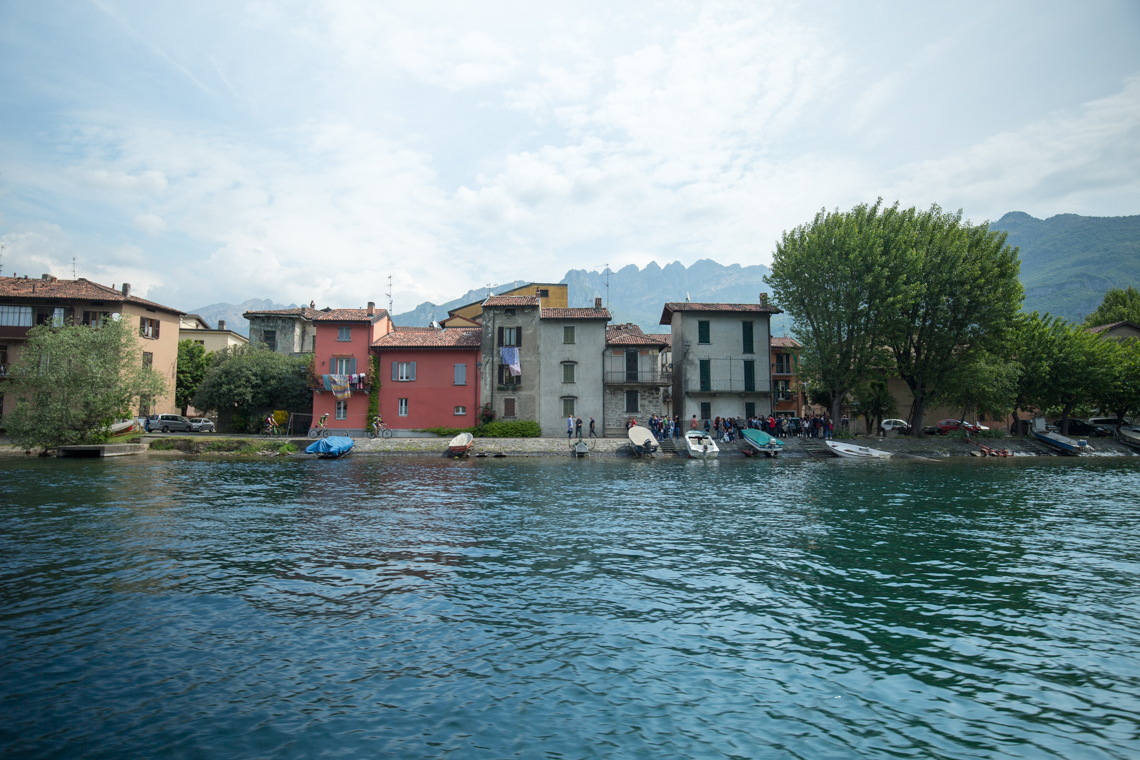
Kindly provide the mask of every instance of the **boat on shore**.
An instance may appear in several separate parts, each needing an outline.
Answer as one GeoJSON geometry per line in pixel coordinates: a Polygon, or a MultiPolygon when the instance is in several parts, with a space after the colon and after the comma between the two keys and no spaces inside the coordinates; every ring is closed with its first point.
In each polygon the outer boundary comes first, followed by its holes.
{"type": "Polygon", "coordinates": [[[575,458],[586,457],[588,456],[590,451],[588,443],[582,439],[578,439],[571,447],[572,454],[575,458]]]}
{"type": "Polygon", "coordinates": [[[466,457],[474,446],[473,434],[467,432],[463,432],[452,438],[448,446],[448,452],[450,456],[459,457],[466,457]]]}
{"type": "Polygon", "coordinates": [[[348,455],[354,449],[354,442],[352,438],[340,436],[331,436],[319,440],[310,445],[305,449],[306,453],[315,454],[318,458],[327,459],[341,458],[348,455]]]}
{"type": "Polygon", "coordinates": [[[887,459],[891,458],[892,454],[888,452],[863,446],[835,441],[830,439],[825,439],[823,442],[828,449],[835,455],[842,458],[859,459],[887,459]]]}
{"type": "Polygon", "coordinates": [[[1032,435],[1039,441],[1051,447],[1070,455],[1079,455],[1092,450],[1088,445],[1087,441],[1074,439],[1056,432],[1049,431],[1043,418],[1034,418],[1031,427],[1032,435]]]}
{"type": "Polygon", "coordinates": [[[640,456],[651,455],[659,450],[659,443],[655,437],[649,429],[642,426],[634,426],[629,429],[627,434],[634,452],[636,456],[640,456]]]}
{"type": "Polygon", "coordinates": [[[1129,427],[1127,426],[1121,426],[1116,429],[1118,439],[1123,443],[1136,448],[1140,448],[1140,426],[1129,427]]]}
{"type": "Polygon", "coordinates": [[[136,419],[132,418],[132,419],[117,422],[111,425],[109,429],[110,435],[113,436],[120,435],[135,429],[138,424],[136,419]]]}
{"type": "Polygon", "coordinates": [[[691,458],[716,458],[719,454],[719,449],[714,441],[708,434],[700,430],[691,430],[686,432],[684,438],[686,450],[688,454],[691,458]]]}
{"type": "Polygon", "coordinates": [[[748,428],[741,430],[742,437],[749,448],[745,450],[745,454],[750,449],[756,453],[766,454],[769,457],[776,457],[783,450],[784,442],[760,430],[748,428]]]}

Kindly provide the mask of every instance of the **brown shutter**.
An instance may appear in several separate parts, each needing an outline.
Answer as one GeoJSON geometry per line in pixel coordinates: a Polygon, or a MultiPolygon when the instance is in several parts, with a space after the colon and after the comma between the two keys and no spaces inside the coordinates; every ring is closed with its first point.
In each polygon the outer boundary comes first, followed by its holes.
{"type": "Polygon", "coordinates": [[[504,336],[504,328],[500,325],[497,330],[497,337],[498,341],[497,345],[500,347],[503,346],[504,336]]]}
{"type": "Polygon", "coordinates": [[[521,347],[521,339],[522,329],[521,325],[516,327],[515,336],[515,340],[514,345],[517,347],[521,347]]]}

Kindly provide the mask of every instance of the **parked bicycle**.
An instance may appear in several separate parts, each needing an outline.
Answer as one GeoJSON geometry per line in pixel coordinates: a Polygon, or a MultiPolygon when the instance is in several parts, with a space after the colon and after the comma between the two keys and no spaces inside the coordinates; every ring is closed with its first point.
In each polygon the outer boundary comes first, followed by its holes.
{"type": "Polygon", "coordinates": [[[381,416],[377,415],[373,420],[371,427],[367,433],[369,439],[374,439],[379,436],[385,438],[391,438],[393,434],[392,430],[388,429],[381,416]]]}
{"type": "Polygon", "coordinates": [[[329,432],[327,425],[328,413],[322,415],[317,424],[317,425],[309,429],[308,437],[313,439],[321,437],[329,437],[329,432]]]}

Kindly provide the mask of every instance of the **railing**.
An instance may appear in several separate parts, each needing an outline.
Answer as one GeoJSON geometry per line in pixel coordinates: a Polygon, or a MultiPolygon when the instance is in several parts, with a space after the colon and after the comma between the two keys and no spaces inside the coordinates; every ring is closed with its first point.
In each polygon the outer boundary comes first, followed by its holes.
{"type": "Polygon", "coordinates": [[[497,385],[497,390],[509,392],[520,392],[522,389],[522,382],[518,383],[501,383],[497,385]]]}
{"type": "Polygon", "coordinates": [[[692,394],[697,393],[768,393],[770,389],[763,383],[756,383],[746,384],[742,378],[723,379],[717,378],[705,383],[701,383],[695,387],[686,388],[686,393],[692,394]]]}
{"type": "Polygon", "coordinates": [[[672,384],[672,372],[651,370],[647,371],[617,370],[605,371],[604,382],[612,384],[632,383],[649,384],[672,384]]]}

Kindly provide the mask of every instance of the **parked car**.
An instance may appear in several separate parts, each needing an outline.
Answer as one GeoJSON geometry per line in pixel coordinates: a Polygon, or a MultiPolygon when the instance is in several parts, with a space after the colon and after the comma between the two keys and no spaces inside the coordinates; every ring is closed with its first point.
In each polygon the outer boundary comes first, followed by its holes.
{"type": "Polygon", "coordinates": [[[192,432],[215,432],[215,425],[210,419],[204,418],[191,418],[189,421],[192,432]]]}
{"type": "Polygon", "coordinates": [[[880,426],[885,431],[897,430],[903,432],[905,432],[909,430],[911,426],[905,420],[897,419],[886,419],[888,420],[883,420],[880,426]]]}
{"type": "MultiPolygon", "coordinates": [[[[1070,418],[1068,421],[1068,430],[1067,435],[1073,436],[1094,437],[1104,437],[1113,435],[1113,428],[1092,424],[1088,421],[1076,418],[1070,418]]],[[[1062,427],[1061,420],[1058,420],[1053,423],[1058,429],[1059,432],[1062,427]]]]}
{"type": "Polygon", "coordinates": [[[988,429],[975,423],[971,423],[965,420],[951,419],[940,420],[936,425],[939,434],[944,434],[961,429],[976,433],[984,429],[988,429]]]}
{"type": "Polygon", "coordinates": [[[1117,417],[1113,416],[1111,417],[1092,417],[1087,420],[1088,423],[1095,426],[1102,426],[1111,430],[1119,426],[1129,428],[1133,425],[1133,421],[1125,416],[1122,421],[1118,421],[1117,417]]]}
{"type": "Polygon", "coordinates": [[[179,415],[164,414],[158,415],[157,420],[152,419],[150,426],[151,431],[159,430],[164,433],[181,431],[188,432],[192,430],[191,424],[186,418],[179,415]]]}

